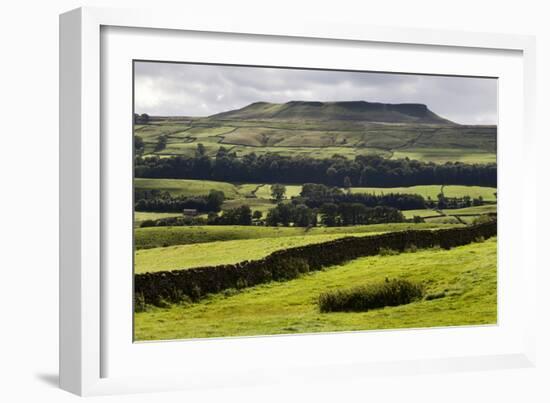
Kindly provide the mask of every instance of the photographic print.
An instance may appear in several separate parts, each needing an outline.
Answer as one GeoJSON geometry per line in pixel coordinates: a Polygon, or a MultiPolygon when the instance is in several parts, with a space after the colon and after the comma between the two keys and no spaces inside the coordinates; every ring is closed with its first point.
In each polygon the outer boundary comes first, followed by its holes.
{"type": "Polygon", "coordinates": [[[133,61],[134,222],[134,341],[141,341],[456,326],[497,324],[497,78],[475,77],[145,61],[133,61]]]}

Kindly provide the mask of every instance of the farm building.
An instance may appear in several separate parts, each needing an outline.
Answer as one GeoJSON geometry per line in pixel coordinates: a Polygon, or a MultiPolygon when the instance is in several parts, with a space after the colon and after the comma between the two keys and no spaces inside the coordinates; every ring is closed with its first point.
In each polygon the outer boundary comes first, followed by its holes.
{"type": "Polygon", "coordinates": [[[196,209],[184,209],[183,211],[183,215],[186,216],[196,216],[198,213],[196,209]]]}

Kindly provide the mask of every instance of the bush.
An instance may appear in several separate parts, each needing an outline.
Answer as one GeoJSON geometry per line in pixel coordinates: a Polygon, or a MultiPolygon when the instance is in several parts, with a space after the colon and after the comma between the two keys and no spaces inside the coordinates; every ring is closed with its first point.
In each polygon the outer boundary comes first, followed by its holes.
{"type": "Polygon", "coordinates": [[[422,298],[424,294],[424,290],[422,285],[406,280],[395,279],[391,280],[386,279],[386,281],[365,286],[358,287],[350,289],[332,291],[321,294],[318,302],[321,313],[334,312],[362,312],[387,306],[396,306],[406,304],[422,298]]]}

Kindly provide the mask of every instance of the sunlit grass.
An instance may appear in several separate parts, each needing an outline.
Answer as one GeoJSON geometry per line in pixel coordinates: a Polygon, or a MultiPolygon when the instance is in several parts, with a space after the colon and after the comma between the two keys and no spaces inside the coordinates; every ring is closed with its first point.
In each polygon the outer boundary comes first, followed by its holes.
{"type": "Polygon", "coordinates": [[[233,295],[216,294],[199,303],[187,305],[175,305],[169,308],[152,308],[146,312],[135,314],[135,336],[137,340],[147,340],[302,333],[465,325],[495,324],[497,320],[497,281],[496,258],[497,248],[496,237],[484,242],[458,247],[447,251],[435,249],[389,256],[377,256],[361,258],[340,266],[336,266],[283,283],[271,283],[243,290],[233,295]],[[382,281],[387,277],[404,279],[424,284],[427,298],[406,305],[377,309],[365,312],[320,313],[317,304],[319,294],[344,287],[367,285],[382,281]]]}

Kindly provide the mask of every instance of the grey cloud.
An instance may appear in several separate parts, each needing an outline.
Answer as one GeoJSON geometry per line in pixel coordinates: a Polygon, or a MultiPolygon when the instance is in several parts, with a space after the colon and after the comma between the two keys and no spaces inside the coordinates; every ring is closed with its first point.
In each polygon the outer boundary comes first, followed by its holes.
{"type": "Polygon", "coordinates": [[[363,100],[374,102],[403,103],[413,102],[427,104],[433,111],[446,118],[465,124],[495,124],[497,120],[497,79],[359,72],[326,71],[252,67],[145,62],[135,62],[135,112],[153,115],[166,115],[205,116],[242,107],[256,101],[277,102],[287,102],[293,100],[337,101],[363,100]]]}

